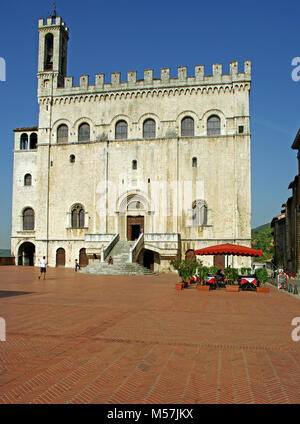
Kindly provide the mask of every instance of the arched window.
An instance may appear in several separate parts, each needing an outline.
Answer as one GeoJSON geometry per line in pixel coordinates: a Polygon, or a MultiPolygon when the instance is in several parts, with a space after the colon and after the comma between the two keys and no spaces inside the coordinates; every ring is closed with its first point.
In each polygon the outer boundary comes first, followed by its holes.
{"type": "Polygon", "coordinates": [[[208,118],[207,123],[207,135],[211,136],[220,135],[221,126],[221,122],[219,117],[216,115],[212,115],[208,118]]]}
{"type": "Polygon", "coordinates": [[[90,139],[90,128],[89,124],[85,123],[83,123],[79,126],[78,131],[78,141],[89,141],[90,139]]]}
{"type": "Polygon", "coordinates": [[[154,138],[155,138],[156,134],[156,124],[154,120],[152,119],[146,119],[143,124],[143,138],[149,139],[154,138]]]}
{"type": "Polygon", "coordinates": [[[38,138],[36,133],[32,133],[30,136],[30,147],[28,148],[32,149],[36,149],[37,147],[37,142],[38,138]]]}
{"type": "Polygon", "coordinates": [[[198,158],[194,157],[192,159],[192,167],[197,167],[197,159],[198,158]]]}
{"type": "Polygon", "coordinates": [[[85,213],[83,207],[80,205],[74,205],[71,212],[71,218],[72,220],[71,225],[72,223],[72,228],[84,228],[84,217],[85,213]]]}
{"type": "Polygon", "coordinates": [[[20,138],[20,149],[23,150],[27,150],[28,148],[28,134],[24,133],[23,133],[20,138]]]}
{"type": "Polygon", "coordinates": [[[185,137],[192,136],[190,137],[194,136],[194,119],[191,117],[186,117],[182,119],[181,124],[181,136],[185,137]]]}
{"type": "Polygon", "coordinates": [[[61,124],[57,129],[57,143],[68,142],[68,126],[64,124],[61,124]]]}
{"type": "Polygon", "coordinates": [[[207,206],[205,201],[203,200],[197,200],[193,202],[192,209],[192,226],[198,226],[207,225],[207,206]]]}
{"type": "Polygon", "coordinates": [[[70,163],[75,163],[75,155],[71,154],[73,155],[70,155],[69,159],[70,161],[70,163]]]}
{"type": "Polygon", "coordinates": [[[135,170],[137,169],[137,162],[138,161],[134,160],[132,162],[132,169],[135,170]]]}
{"type": "Polygon", "coordinates": [[[45,47],[44,66],[44,70],[53,70],[53,38],[54,40],[53,34],[48,33],[45,38],[45,47]]]}
{"type": "Polygon", "coordinates": [[[26,231],[34,230],[34,212],[32,208],[26,208],[23,212],[23,230],[26,231]]]}
{"type": "Polygon", "coordinates": [[[115,139],[119,140],[126,139],[127,139],[128,135],[128,125],[126,121],[122,120],[121,120],[117,122],[115,128],[115,139]]]}
{"type": "Polygon", "coordinates": [[[26,174],[24,177],[24,186],[31,186],[32,184],[32,178],[31,174],[26,174]]]}

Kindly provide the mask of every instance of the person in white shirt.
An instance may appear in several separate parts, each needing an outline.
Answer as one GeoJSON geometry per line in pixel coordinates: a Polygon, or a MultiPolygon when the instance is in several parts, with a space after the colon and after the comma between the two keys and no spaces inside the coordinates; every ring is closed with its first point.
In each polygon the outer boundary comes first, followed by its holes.
{"type": "Polygon", "coordinates": [[[46,259],[44,255],[40,262],[40,274],[38,278],[40,279],[43,273],[44,277],[43,279],[45,279],[46,271],[46,259]]]}

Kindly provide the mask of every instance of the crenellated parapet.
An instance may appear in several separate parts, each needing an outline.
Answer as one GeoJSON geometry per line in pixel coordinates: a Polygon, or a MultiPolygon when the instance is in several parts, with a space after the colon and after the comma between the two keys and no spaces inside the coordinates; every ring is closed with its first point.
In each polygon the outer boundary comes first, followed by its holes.
{"type": "MultiPolygon", "coordinates": [[[[183,87],[184,88],[196,86],[231,86],[235,83],[250,83],[251,79],[251,61],[245,60],[243,72],[239,72],[238,65],[238,61],[230,62],[230,74],[222,74],[222,64],[212,64],[212,75],[205,75],[205,70],[204,65],[196,65],[194,71],[194,76],[188,76],[187,66],[178,67],[176,78],[170,78],[170,68],[162,68],[160,74],[160,78],[154,78],[154,74],[153,69],[144,70],[144,79],[137,79],[137,71],[128,71],[126,81],[121,81],[121,74],[117,72],[111,74],[110,83],[105,83],[105,74],[96,74],[94,84],[90,84],[89,75],[84,75],[80,76],[80,82],[78,86],[74,85],[73,77],[65,77],[63,86],[59,88],[55,89],[54,95],[68,95],[84,93],[114,92],[119,91],[148,89],[147,90],[163,88],[183,87]]],[[[48,96],[50,87],[47,83],[44,87],[42,85],[39,96],[48,96]]]]}
{"type": "Polygon", "coordinates": [[[69,30],[65,23],[62,19],[61,17],[50,17],[45,20],[43,18],[39,19],[38,23],[39,31],[48,30],[54,29],[54,28],[59,26],[63,26],[66,32],[70,31],[69,30]]]}

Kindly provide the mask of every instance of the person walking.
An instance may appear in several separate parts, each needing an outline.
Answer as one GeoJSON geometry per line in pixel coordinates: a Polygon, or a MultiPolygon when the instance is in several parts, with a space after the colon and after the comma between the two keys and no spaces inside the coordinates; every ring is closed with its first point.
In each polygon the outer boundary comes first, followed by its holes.
{"type": "Polygon", "coordinates": [[[40,276],[39,274],[38,279],[40,279],[43,274],[44,277],[43,278],[45,281],[46,269],[46,258],[44,255],[43,257],[40,261],[40,276]]]}
{"type": "Polygon", "coordinates": [[[277,277],[278,289],[278,290],[283,289],[287,289],[288,287],[288,277],[282,268],[281,270],[280,268],[279,273],[277,277]]]}
{"type": "Polygon", "coordinates": [[[77,259],[75,259],[75,271],[76,273],[78,268],[80,271],[80,266],[77,259]]]}

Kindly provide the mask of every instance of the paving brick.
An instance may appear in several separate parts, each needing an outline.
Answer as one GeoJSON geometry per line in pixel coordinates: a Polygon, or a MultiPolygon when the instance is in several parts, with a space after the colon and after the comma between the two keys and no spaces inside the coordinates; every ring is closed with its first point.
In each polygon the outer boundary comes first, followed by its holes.
{"type": "Polygon", "coordinates": [[[7,320],[7,342],[0,342],[0,403],[105,403],[109,404],[136,403],[172,403],[176,404],[201,403],[300,403],[300,344],[291,340],[291,320],[299,314],[300,301],[271,287],[270,293],[264,295],[248,292],[230,293],[220,290],[208,293],[185,289],[178,294],[175,289],[177,275],[141,276],[100,276],[79,274],[67,269],[48,269],[46,281],[38,281],[38,269],[23,267],[0,267],[0,290],[25,291],[32,294],[0,298],[0,315],[7,320]]]}

